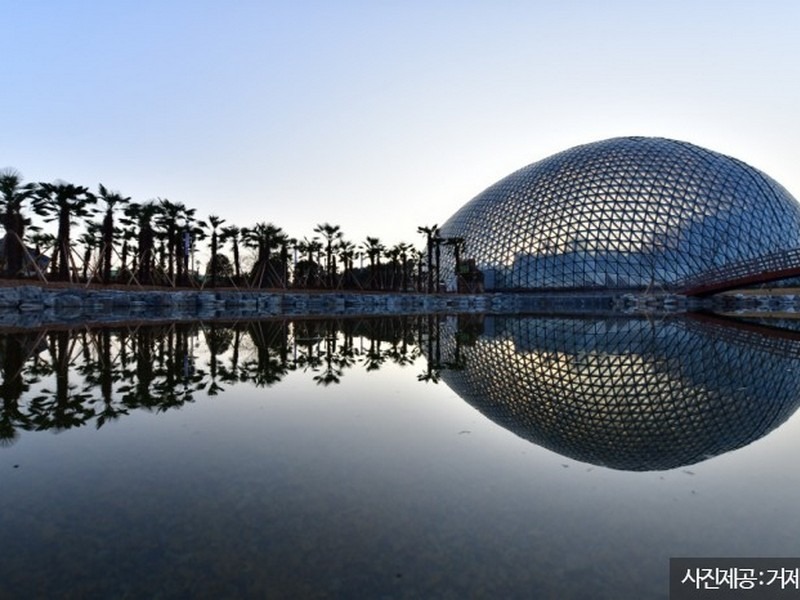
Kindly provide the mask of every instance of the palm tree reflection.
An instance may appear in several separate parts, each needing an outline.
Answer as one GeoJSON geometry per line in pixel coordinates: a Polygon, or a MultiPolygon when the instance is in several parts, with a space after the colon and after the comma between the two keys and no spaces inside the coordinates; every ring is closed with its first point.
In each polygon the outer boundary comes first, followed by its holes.
{"type": "Polygon", "coordinates": [[[245,381],[259,387],[271,387],[294,371],[306,373],[320,386],[338,385],[351,369],[377,370],[388,361],[401,366],[411,365],[420,355],[415,342],[414,322],[408,316],[391,319],[264,321],[233,323],[166,324],[151,326],[118,326],[0,334],[0,445],[14,444],[20,431],[61,430],[90,425],[99,428],[137,410],[166,411],[194,401],[198,394],[216,396],[245,381]]]}

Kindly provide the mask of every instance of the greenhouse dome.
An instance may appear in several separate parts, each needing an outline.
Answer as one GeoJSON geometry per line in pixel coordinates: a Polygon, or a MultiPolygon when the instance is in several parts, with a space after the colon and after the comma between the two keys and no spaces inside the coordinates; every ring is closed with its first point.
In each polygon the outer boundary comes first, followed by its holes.
{"type": "Polygon", "coordinates": [[[800,205],[783,187],[762,172],[738,160],[688,143],[661,138],[623,137],[578,146],[522,168],[494,184],[461,208],[440,229],[439,238],[461,244],[461,259],[441,248],[440,277],[451,290],[455,285],[456,259],[461,273],[468,266],[481,275],[485,290],[610,289],[660,287],[668,288],[690,278],[701,279],[706,273],[800,248],[800,205]]]}

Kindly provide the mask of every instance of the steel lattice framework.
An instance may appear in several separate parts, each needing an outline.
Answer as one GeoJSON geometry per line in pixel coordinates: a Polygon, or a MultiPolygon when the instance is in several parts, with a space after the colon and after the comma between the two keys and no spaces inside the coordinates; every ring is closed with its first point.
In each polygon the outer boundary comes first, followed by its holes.
{"type": "MultiPolygon", "coordinates": [[[[774,338],[744,330],[733,330],[730,335],[719,335],[720,327],[687,320],[664,322],[657,329],[647,320],[496,318],[486,321],[494,330],[458,351],[461,361],[460,369],[442,371],[442,379],[465,400],[489,418],[520,437],[576,460],[624,470],[664,470],[695,463],[751,443],[783,423],[800,406],[800,340],[774,338]]],[[[456,333],[453,322],[442,336],[444,358],[455,355],[456,333]]]]}
{"type": "MultiPolygon", "coordinates": [[[[783,187],[762,172],[738,160],[688,143],[660,138],[622,137],[576,147],[528,166],[504,178],[462,207],[440,229],[441,238],[464,238],[463,257],[473,259],[484,274],[486,289],[567,289],[672,287],[679,282],[702,280],[705,273],[717,272],[730,264],[758,264],[758,258],[800,248],[800,205],[783,187]]],[[[443,251],[441,273],[453,288],[454,257],[443,251]]]]}

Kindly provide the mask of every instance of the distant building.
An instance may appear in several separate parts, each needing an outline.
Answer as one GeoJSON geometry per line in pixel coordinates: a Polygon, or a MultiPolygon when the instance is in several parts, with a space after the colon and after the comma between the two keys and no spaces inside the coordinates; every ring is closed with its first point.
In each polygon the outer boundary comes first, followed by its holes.
{"type": "MultiPolygon", "coordinates": [[[[800,205],[782,186],[760,171],[736,159],[688,143],[660,138],[622,137],[575,147],[523,168],[494,184],[456,212],[439,230],[443,238],[464,238],[463,260],[471,260],[482,275],[485,289],[606,289],[664,287],[689,277],[696,277],[720,267],[800,247],[800,205]]],[[[442,251],[441,273],[451,290],[455,284],[455,261],[451,253],[442,251]]]]}

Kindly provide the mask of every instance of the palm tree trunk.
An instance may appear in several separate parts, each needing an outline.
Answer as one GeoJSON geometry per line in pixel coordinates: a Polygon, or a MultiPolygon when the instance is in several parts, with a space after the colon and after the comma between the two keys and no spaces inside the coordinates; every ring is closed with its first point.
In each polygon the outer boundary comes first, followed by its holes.
{"type": "Polygon", "coordinates": [[[59,218],[58,235],[59,269],[58,273],[59,279],[65,281],[69,280],[70,270],[70,216],[68,210],[65,208],[60,211],[59,218]]]}
{"type": "Polygon", "coordinates": [[[217,284],[217,273],[218,261],[217,257],[218,249],[218,243],[217,234],[216,230],[212,230],[211,247],[211,287],[215,288],[217,284]]]}
{"type": "Polygon", "coordinates": [[[113,217],[110,211],[106,215],[103,222],[103,232],[102,277],[104,283],[106,284],[110,283],[111,277],[111,267],[113,244],[113,217]]]}
{"type": "Polygon", "coordinates": [[[238,282],[240,275],[240,267],[239,248],[238,243],[234,238],[233,245],[234,269],[235,275],[238,282]]]}
{"type": "Polygon", "coordinates": [[[11,277],[16,277],[23,268],[23,253],[22,241],[24,234],[24,220],[20,214],[13,210],[9,209],[9,212],[5,213],[4,217],[5,239],[6,267],[6,276],[11,277]]]}
{"type": "Polygon", "coordinates": [[[432,255],[433,251],[432,242],[432,235],[429,233],[427,236],[427,251],[428,285],[428,293],[432,293],[433,289],[433,260],[432,255]]]}

